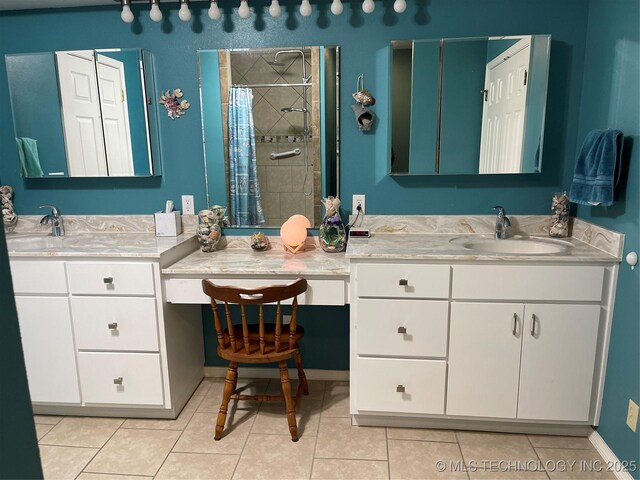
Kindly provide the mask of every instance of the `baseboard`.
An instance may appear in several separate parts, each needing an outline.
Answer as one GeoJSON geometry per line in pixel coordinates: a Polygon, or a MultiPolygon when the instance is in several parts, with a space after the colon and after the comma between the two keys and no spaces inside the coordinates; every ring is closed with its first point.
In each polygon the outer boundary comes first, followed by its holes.
{"type": "MultiPolygon", "coordinates": [[[[598,432],[594,430],[589,437],[590,442],[602,457],[606,465],[617,466],[621,463],[615,454],[607,444],[604,439],[600,436],[598,432]]],[[[633,480],[634,477],[625,469],[624,471],[616,471],[617,469],[613,468],[613,472],[617,479],[622,480],[633,480]]]]}
{"type": "MultiPolygon", "coordinates": [[[[309,369],[305,369],[306,378],[310,380],[331,381],[349,381],[349,370],[331,370],[309,369]]],[[[242,377],[257,378],[276,379],[280,378],[278,368],[266,368],[244,367],[238,367],[238,375],[242,377]]],[[[204,373],[205,377],[224,378],[228,367],[204,366],[204,373]]],[[[298,377],[296,373],[292,373],[292,378],[298,377]]]]}

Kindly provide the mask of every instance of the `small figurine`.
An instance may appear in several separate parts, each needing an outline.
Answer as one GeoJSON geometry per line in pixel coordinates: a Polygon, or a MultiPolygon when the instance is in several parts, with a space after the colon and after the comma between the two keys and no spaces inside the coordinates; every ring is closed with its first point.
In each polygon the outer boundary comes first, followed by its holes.
{"type": "Polygon", "coordinates": [[[252,249],[258,251],[262,251],[266,250],[269,246],[269,241],[267,237],[266,237],[264,233],[259,231],[252,234],[250,238],[250,244],[252,249]]]}

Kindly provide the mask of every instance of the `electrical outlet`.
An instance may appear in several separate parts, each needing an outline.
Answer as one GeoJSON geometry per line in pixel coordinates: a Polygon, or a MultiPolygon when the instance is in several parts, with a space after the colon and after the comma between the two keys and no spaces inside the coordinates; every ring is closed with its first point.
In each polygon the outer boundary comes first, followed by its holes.
{"type": "Polygon", "coordinates": [[[360,210],[361,215],[365,215],[365,195],[363,194],[352,195],[352,215],[356,215],[358,212],[357,207],[360,206],[361,208],[361,212],[360,210]]]}
{"type": "Polygon", "coordinates": [[[282,318],[282,323],[283,325],[287,325],[290,324],[292,316],[290,315],[283,315],[282,318]]]}
{"type": "Polygon", "coordinates": [[[194,196],[192,195],[182,195],[182,214],[184,215],[193,214],[195,213],[194,206],[194,196]]]}
{"type": "Polygon", "coordinates": [[[629,404],[626,422],[629,428],[635,433],[637,429],[639,410],[639,405],[634,402],[630,399],[629,404]]]}

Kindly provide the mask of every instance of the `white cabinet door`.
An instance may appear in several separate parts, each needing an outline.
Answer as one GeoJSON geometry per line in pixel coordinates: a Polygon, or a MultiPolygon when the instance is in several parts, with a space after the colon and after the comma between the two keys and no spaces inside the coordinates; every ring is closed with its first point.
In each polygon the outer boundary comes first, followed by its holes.
{"type": "Polygon", "coordinates": [[[517,413],[518,387],[524,306],[519,304],[466,303],[452,302],[451,315],[447,404],[447,414],[471,416],[505,418],[515,418],[517,413]]]}
{"type": "Polygon", "coordinates": [[[573,421],[588,421],[591,399],[600,311],[600,305],[575,305],[527,304],[525,308],[525,326],[523,337],[518,414],[517,418],[526,419],[573,421]]]}
{"type": "Polygon", "coordinates": [[[17,296],[15,299],[17,308],[30,393],[32,402],[65,403],[80,403],[80,397],[76,365],[75,350],[73,339],[69,305],[67,297],[55,297],[17,296]]]}

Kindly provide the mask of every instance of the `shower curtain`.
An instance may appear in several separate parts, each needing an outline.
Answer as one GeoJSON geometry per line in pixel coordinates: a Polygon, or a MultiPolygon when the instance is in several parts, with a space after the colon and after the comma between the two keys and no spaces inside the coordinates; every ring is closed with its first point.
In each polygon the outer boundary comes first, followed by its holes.
{"type": "Polygon", "coordinates": [[[231,210],[231,221],[233,226],[243,226],[260,225],[265,223],[257,172],[256,152],[254,126],[252,111],[252,90],[248,88],[234,88],[229,89],[229,108],[228,115],[229,137],[229,163],[231,210]]]}

